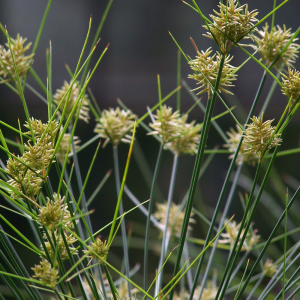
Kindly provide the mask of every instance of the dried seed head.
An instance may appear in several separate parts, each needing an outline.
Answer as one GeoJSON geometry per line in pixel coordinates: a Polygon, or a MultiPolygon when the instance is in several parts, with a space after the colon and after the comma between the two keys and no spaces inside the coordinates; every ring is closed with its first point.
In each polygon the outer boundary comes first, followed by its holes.
{"type": "Polygon", "coordinates": [[[76,103],[80,94],[81,90],[80,89],[79,82],[75,81],[73,84],[71,91],[68,91],[71,86],[72,81],[71,80],[69,84],[66,80],[61,88],[62,89],[57,89],[55,94],[53,96],[54,101],[58,106],[60,103],[59,109],[61,113],[62,113],[65,108],[65,112],[64,118],[65,116],[66,120],[69,116],[75,105],[77,105],[77,107],[74,114],[74,118],[75,118],[77,114],[79,108],[79,116],[78,118],[88,123],[90,117],[89,116],[89,108],[88,104],[87,95],[84,94],[81,98],[77,104],[76,103]],[[60,104],[61,100],[63,102],[60,104]]]}
{"type": "Polygon", "coordinates": [[[46,206],[40,208],[39,210],[39,214],[37,217],[37,221],[42,225],[47,227],[51,230],[54,230],[57,225],[62,222],[69,228],[73,228],[73,224],[70,220],[71,216],[67,205],[64,201],[65,197],[61,198],[61,196],[54,193],[53,195],[54,201],[50,200],[47,196],[47,202],[46,206]]]}
{"type": "MultiPolygon", "coordinates": [[[[243,132],[240,127],[236,124],[236,131],[232,128],[230,128],[230,131],[225,132],[228,136],[227,144],[223,145],[232,153],[229,157],[229,160],[233,158],[243,132]]],[[[247,143],[242,143],[237,157],[236,162],[238,165],[243,164],[241,163],[246,162],[252,165],[255,165],[257,161],[257,157],[255,154],[249,153],[245,153],[245,149],[248,148],[247,143]]]]}
{"type": "Polygon", "coordinates": [[[115,146],[119,144],[119,142],[130,143],[132,138],[130,134],[133,130],[134,124],[134,120],[136,119],[136,115],[129,110],[126,111],[117,107],[116,109],[110,108],[107,110],[103,110],[100,118],[100,122],[95,126],[94,132],[98,133],[101,137],[106,139],[103,146],[104,148],[109,141],[115,146]]]}
{"type": "MultiPolygon", "coordinates": [[[[59,236],[57,231],[54,231],[54,235],[56,243],[56,245],[58,248],[57,250],[59,255],[62,260],[65,260],[69,258],[68,252],[69,250],[72,255],[76,255],[78,253],[77,252],[76,248],[72,247],[71,245],[77,241],[77,240],[73,235],[69,234],[65,231],[64,232],[67,244],[68,245],[68,250],[67,250],[66,246],[62,237],[63,236],[59,236]]],[[[52,261],[54,261],[55,257],[55,249],[53,249],[50,242],[49,241],[45,241],[45,245],[52,261]]],[[[52,245],[55,245],[54,241],[52,239],[52,245]]],[[[41,252],[45,255],[46,255],[44,251],[41,252]]],[[[43,237],[46,238],[46,235],[43,237]]]]}
{"type": "MultiPolygon", "coordinates": [[[[30,68],[33,62],[33,58],[34,54],[31,54],[27,56],[23,55],[30,47],[32,43],[25,44],[27,39],[21,37],[18,33],[16,39],[11,39],[11,47],[19,77],[21,78],[25,76],[30,68]]],[[[12,57],[8,42],[6,44],[6,48],[0,44],[0,75],[1,79],[0,83],[8,81],[12,79],[16,79],[16,74],[12,57]]]]}
{"type": "Polygon", "coordinates": [[[277,271],[277,267],[273,262],[271,259],[267,259],[263,267],[265,276],[272,277],[277,271]]]}
{"type": "Polygon", "coordinates": [[[260,117],[255,117],[251,118],[252,122],[251,124],[247,125],[247,128],[244,133],[245,151],[246,154],[256,154],[261,159],[266,147],[270,148],[281,145],[282,139],[280,138],[280,134],[276,133],[274,135],[275,127],[272,127],[271,124],[274,120],[268,120],[263,123],[263,116],[260,117]]]}
{"type": "MultiPolygon", "coordinates": [[[[167,228],[169,233],[178,237],[180,237],[182,227],[184,218],[185,210],[182,211],[180,205],[176,205],[175,203],[171,203],[167,228]]],[[[156,212],[152,215],[159,221],[160,227],[163,231],[164,230],[166,222],[167,206],[167,202],[163,203],[156,203],[156,212]]],[[[195,220],[192,218],[193,214],[191,214],[191,216],[189,220],[189,223],[195,223],[195,220]]],[[[188,225],[188,234],[192,231],[192,227],[188,225]]],[[[162,238],[162,233],[161,236],[162,238]]]]}
{"type": "MultiPolygon", "coordinates": [[[[227,224],[226,229],[226,233],[222,233],[220,234],[223,239],[218,241],[220,242],[219,243],[225,244],[229,243],[232,245],[234,244],[237,238],[239,230],[240,230],[241,223],[237,224],[236,221],[232,221],[227,224]]],[[[243,251],[247,250],[250,251],[253,247],[259,240],[261,235],[257,235],[257,229],[256,229],[252,231],[252,233],[249,231],[246,236],[246,238],[243,244],[242,249],[243,251]]],[[[240,241],[246,229],[242,229],[239,239],[240,241]]],[[[225,224],[229,221],[225,220],[224,224],[225,224]]]]}
{"type": "MultiPolygon", "coordinates": [[[[197,95],[207,92],[209,97],[213,94],[213,87],[215,84],[218,74],[221,60],[221,56],[218,52],[212,56],[209,55],[212,53],[211,47],[204,52],[202,50],[201,53],[197,51],[196,59],[189,61],[190,66],[194,73],[194,74],[188,76],[188,78],[191,78],[197,81],[198,87],[191,91],[198,91],[197,95]]],[[[218,92],[224,92],[229,94],[233,94],[225,88],[232,87],[232,81],[235,80],[237,75],[235,74],[236,68],[229,64],[233,57],[227,56],[224,62],[221,76],[218,89],[218,92]]]]}
{"type": "Polygon", "coordinates": [[[290,106],[292,106],[296,100],[297,100],[300,95],[300,75],[299,71],[289,69],[288,70],[288,76],[283,73],[281,73],[283,77],[282,78],[282,90],[283,94],[287,96],[289,103],[290,106]]]}
{"type": "MultiPolygon", "coordinates": [[[[217,42],[220,46],[223,53],[227,53],[233,44],[233,42],[237,43],[240,39],[245,38],[251,29],[258,20],[255,18],[258,13],[256,9],[250,12],[248,10],[248,5],[246,4],[239,6],[236,0],[229,0],[227,6],[220,2],[218,6],[220,8],[220,12],[214,11],[215,15],[210,15],[211,19],[213,20],[213,24],[209,24],[209,32],[203,36],[205,36],[213,39],[213,35],[217,42]]],[[[207,29],[207,25],[202,26],[207,29]]]]}
{"type": "Polygon", "coordinates": [[[102,242],[100,238],[96,238],[94,243],[93,241],[89,247],[88,245],[88,250],[84,250],[84,251],[87,255],[89,257],[93,259],[96,259],[100,261],[101,264],[102,260],[105,260],[109,250],[110,245],[107,244],[107,241],[102,242]],[[98,258],[100,257],[101,259],[98,258]]]}
{"type": "Polygon", "coordinates": [[[31,269],[34,271],[35,274],[32,277],[38,278],[41,282],[44,285],[49,286],[54,289],[57,283],[57,279],[59,278],[57,269],[53,269],[51,265],[47,260],[43,259],[40,264],[41,265],[34,265],[36,266],[31,269]]]}
{"type": "MultiPolygon", "coordinates": [[[[256,45],[250,45],[253,49],[258,51],[262,57],[266,62],[266,66],[273,62],[288,43],[293,35],[291,32],[291,28],[287,30],[284,24],[282,29],[278,24],[275,28],[275,25],[270,32],[268,31],[269,27],[267,22],[265,26],[261,31],[258,30],[256,31],[259,37],[254,35],[252,37],[256,43],[256,45]]],[[[294,42],[298,40],[296,37],[289,45],[285,51],[276,63],[275,66],[277,66],[283,62],[287,67],[292,67],[296,60],[298,56],[299,49],[300,45],[294,42]]]]}

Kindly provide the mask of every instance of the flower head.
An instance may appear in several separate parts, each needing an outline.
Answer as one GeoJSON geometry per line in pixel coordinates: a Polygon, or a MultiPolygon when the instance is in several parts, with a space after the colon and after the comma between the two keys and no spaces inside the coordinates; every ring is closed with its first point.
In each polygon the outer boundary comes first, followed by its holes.
{"type": "MultiPolygon", "coordinates": [[[[293,35],[291,32],[291,28],[287,30],[284,24],[282,29],[279,25],[273,27],[269,33],[269,27],[267,22],[265,26],[261,31],[257,30],[259,37],[254,35],[252,37],[257,45],[250,45],[253,49],[258,51],[262,57],[266,61],[266,65],[268,65],[274,61],[288,43],[293,35]]],[[[290,68],[295,62],[298,56],[299,44],[293,43],[299,39],[295,38],[289,45],[276,63],[275,67],[276,66],[281,63],[283,63],[290,68]]]]}
{"type": "Polygon", "coordinates": [[[137,116],[129,110],[122,110],[118,106],[116,109],[110,108],[107,110],[103,110],[100,118],[100,122],[95,126],[94,132],[98,133],[101,137],[106,139],[104,143],[103,148],[110,140],[114,147],[120,143],[118,142],[130,143],[132,138],[132,137],[129,133],[133,131],[135,117],[137,116]]]}
{"type": "Polygon", "coordinates": [[[79,86],[79,82],[75,81],[70,91],[67,91],[70,89],[72,81],[71,80],[69,84],[66,80],[61,88],[62,89],[57,89],[55,94],[53,96],[54,102],[58,105],[60,104],[59,108],[62,114],[65,108],[65,113],[64,117],[67,119],[72,111],[75,105],[77,105],[74,115],[74,119],[77,114],[79,108],[79,116],[78,118],[88,123],[89,119],[89,108],[87,99],[87,95],[84,94],[77,103],[81,91],[79,86]]]}
{"type": "Polygon", "coordinates": [[[18,74],[20,78],[25,76],[30,68],[33,62],[33,58],[34,54],[32,54],[25,56],[24,54],[30,47],[32,43],[25,44],[27,39],[21,37],[18,33],[16,39],[11,39],[11,49],[13,54],[13,58],[12,58],[11,52],[8,43],[5,44],[6,48],[0,44],[0,76],[2,80],[0,82],[4,82],[8,81],[12,79],[16,79],[16,74],[14,66],[13,59],[14,57],[14,60],[18,74]]]}
{"type": "Polygon", "coordinates": [[[73,224],[70,220],[71,216],[67,205],[64,201],[65,196],[61,198],[61,196],[54,193],[53,197],[54,201],[50,200],[47,196],[47,204],[39,209],[39,214],[37,217],[37,221],[42,225],[47,227],[51,230],[54,230],[57,225],[61,222],[63,222],[66,227],[72,228],[73,224]]]}
{"type": "MultiPolygon", "coordinates": [[[[181,206],[174,203],[171,203],[169,214],[169,218],[167,228],[169,233],[178,237],[180,237],[182,227],[185,213],[185,211],[181,209],[181,206]]],[[[159,221],[160,227],[162,230],[165,228],[167,209],[167,202],[163,203],[157,203],[156,206],[156,212],[152,215],[159,221]]],[[[195,221],[192,217],[193,213],[190,218],[189,223],[195,223],[195,221]]],[[[188,233],[192,231],[192,227],[188,225],[188,233]]]]}
{"type": "MultiPolygon", "coordinates": [[[[63,164],[68,150],[69,144],[71,143],[70,138],[71,140],[71,136],[69,133],[65,133],[63,136],[61,141],[57,149],[56,156],[57,160],[62,164],[63,164]]],[[[78,136],[73,136],[73,141],[76,151],[79,147],[78,143],[79,144],[81,142],[78,136]]],[[[73,154],[72,147],[71,145],[68,155],[69,155],[73,154]]],[[[69,164],[69,159],[67,161],[69,164]]]]}
{"type": "MultiPolygon", "coordinates": [[[[233,158],[240,140],[243,132],[241,128],[237,125],[236,126],[236,131],[232,128],[230,128],[230,131],[225,132],[228,136],[227,144],[223,145],[232,153],[229,157],[229,160],[233,158]]],[[[242,143],[237,157],[236,162],[238,165],[243,164],[241,163],[246,162],[253,165],[257,162],[257,157],[255,154],[251,153],[246,153],[245,149],[248,147],[246,143],[242,143]]]]}
{"type": "MultiPolygon", "coordinates": [[[[246,4],[239,6],[236,0],[229,0],[227,6],[220,2],[218,6],[220,8],[220,12],[214,11],[215,15],[210,15],[211,19],[213,20],[213,24],[209,24],[209,31],[205,36],[212,38],[214,37],[221,48],[223,53],[227,53],[233,43],[238,41],[246,36],[254,25],[258,20],[254,17],[259,13],[255,10],[248,12],[248,5],[246,4]]],[[[202,26],[207,29],[207,25],[202,26]]]]}
{"type": "Polygon", "coordinates": [[[88,245],[88,250],[84,250],[84,251],[87,255],[89,257],[92,259],[96,259],[102,262],[102,260],[105,260],[109,250],[110,246],[110,245],[107,244],[107,241],[102,242],[100,238],[96,238],[94,243],[93,241],[89,247],[88,245]]]}
{"type": "Polygon", "coordinates": [[[260,159],[266,148],[270,149],[281,144],[282,140],[280,137],[280,134],[276,133],[274,135],[275,127],[272,127],[271,124],[274,120],[268,120],[263,123],[263,116],[259,117],[255,117],[251,118],[252,122],[251,124],[247,125],[247,128],[244,133],[245,153],[250,154],[256,154],[260,159]]]}
{"type": "Polygon", "coordinates": [[[271,259],[267,259],[263,267],[264,271],[263,271],[266,276],[272,277],[277,271],[277,267],[273,262],[271,259]]]}
{"type": "MultiPolygon", "coordinates": [[[[236,221],[232,221],[227,224],[226,229],[226,233],[222,233],[220,234],[223,239],[218,241],[220,242],[218,243],[222,243],[224,244],[229,243],[232,245],[234,244],[237,238],[241,225],[241,223],[237,224],[236,221]]],[[[251,232],[247,232],[246,238],[243,244],[242,249],[242,250],[246,250],[250,251],[253,247],[259,240],[260,236],[258,235],[257,234],[258,229],[256,229],[251,232]]],[[[239,239],[240,241],[246,229],[242,229],[239,239]]],[[[228,222],[226,219],[224,223],[228,222]]]]}
{"type": "MultiPolygon", "coordinates": [[[[196,59],[189,61],[190,66],[194,73],[194,74],[187,76],[195,80],[199,86],[192,91],[200,90],[197,94],[201,94],[207,92],[210,97],[213,93],[213,88],[215,84],[218,74],[221,60],[221,56],[218,52],[212,56],[209,55],[213,52],[210,48],[204,52],[202,50],[201,53],[197,51],[196,59]]],[[[223,66],[218,89],[218,92],[224,92],[229,94],[233,94],[225,88],[232,87],[232,81],[235,80],[237,75],[235,73],[236,68],[229,64],[232,59],[229,55],[225,58],[223,66]]]]}
{"type": "Polygon", "coordinates": [[[299,71],[289,69],[288,70],[288,75],[286,75],[282,73],[282,91],[284,95],[286,95],[289,101],[290,106],[292,106],[295,101],[297,100],[300,95],[300,75],[299,71]]]}
{"type": "Polygon", "coordinates": [[[34,265],[36,266],[31,269],[33,270],[35,274],[32,277],[38,278],[44,286],[45,285],[49,286],[52,288],[54,288],[55,287],[57,283],[57,279],[59,278],[58,274],[58,270],[53,268],[52,267],[50,263],[47,260],[43,259],[40,264],[41,265],[34,265]]]}

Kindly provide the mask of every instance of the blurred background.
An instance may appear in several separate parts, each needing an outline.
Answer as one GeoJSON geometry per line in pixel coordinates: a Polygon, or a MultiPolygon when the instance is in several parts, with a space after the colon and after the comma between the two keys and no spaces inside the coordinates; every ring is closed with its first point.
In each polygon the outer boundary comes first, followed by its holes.
{"type": "MultiPolygon", "coordinates": [[[[158,102],[157,81],[157,73],[161,75],[162,95],[166,95],[176,87],[177,48],[167,31],[172,33],[184,51],[191,57],[195,57],[195,51],[190,41],[191,36],[200,50],[206,50],[209,46],[216,50],[213,41],[202,36],[207,31],[202,27],[203,22],[199,15],[180,1],[169,1],[153,0],[149,1],[131,0],[126,1],[114,0],[100,36],[101,40],[93,57],[91,68],[109,42],[109,48],[91,81],[90,86],[101,109],[117,106],[117,98],[121,99],[134,113],[140,116],[144,114],[147,106],[152,106],[158,102]]],[[[46,51],[51,40],[53,55],[53,92],[62,86],[63,82],[70,79],[65,64],[74,71],[86,36],[90,16],[92,16],[91,38],[87,49],[91,47],[91,42],[108,1],[86,0],[82,1],[64,0],[53,0],[45,26],[34,60],[33,68],[46,84],[46,51]]],[[[9,33],[14,39],[18,33],[30,42],[34,42],[47,2],[39,0],[6,0],[0,2],[0,22],[7,27],[9,33]]],[[[210,218],[229,165],[228,154],[215,156],[199,185],[195,202],[195,206],[210,218]]],[[[251,60],[238,73],[238,78],[233,89],[234,96],[223,95],[229,106],[237,105],[235,112],[242,124],[245,120],[245,112],[249,111],[263,72],[260,66],[251,60]]],[[[96,211],[92,216],[94,231],[109,222],[112,218],[116,200],[114,173],[92,204],[96,211]]],[[[0,85],[0,119],[18,128],[18,117],[22,125],[25,121],[25,116],[20,99],[4,85],[0,85]]],[[[112,148],[110,144],[100,151],[85,194],[89,197],[108,170],[113,168],[112,148]]],[[[179,203],[188,188],[195,157],[184,156],[180,158],[174,201],[179,203]]],[[[298,29],[300,2],[296,0],[291,0],[276,13],[275,24],[282,26],[284,24],[294,32],[298,29]]],[[[149,188],[141,175],[138,162],[133,157],[129,171],[127,184],[140,201],[149,199],[149,188]]],[[[145,135],[144,129],[138,128],[137,137],[151,172],[153,172],[159,146],[153,138],[145,135]]],[[[278,158],[275,163],[278,177],[284,179],[288,173],[299,181],[299,153],[289,157],[278,158]]],[[[158,182],[160,191],[157,195],[157,200],[161,201],[167,197],[172,161],[172,155],[165,150],[158,182]]],[[[31,116],[47,121],[47,107],[31,91],[25,90],[25,96],[31,116]]],[[[299,112],[293,119],[286,135],[281,150],[299,147],[300,118],[299,112]]],[[[273,119],[277,122],[287,102],[278,86],[265,116],[273,119]]],[[[92,117],[89,123],[79,122],[76,134],[83,143],[94,136],[95,122],[92,117]]],[[[249,10],[258,9],[260,19],[273,9],[273,0],[250,0],[249,10]]],[[[79,154],[80,166],[84,179],[97,143],[79,154]]],[[[139,211],[127,218],[127,226],[135,232],[136,224],[145,225],[146,219],[139,211]]],[[[218,0],[199,1],[199,5],[207,17],[217,7],[218,0]]],[[[211,149],[217,145],[222,146],[223,141],[212,127],[206,149],[211,149]]],[[[192,72],[182,57],[182,77],[192,88],[196,88],[195,81],[186,78],[192,72]]],[[[195,102],[182,87],[182,112],[187,111],[195,102]]],[[[248,57],[237,48],[231,53],[234,57],[231,63],[237,67],[248,57]]],[[[219,119],[220,126],[226,131],[235,124],[229,115],[219,119]]],[[[121,145],[119,150],[122,175],[129,145],[121,145]]],[[[257,115],[273,81],[269,76],[256,111],[257,115]]],[[[189,121],[203,122],[203,113],[197,108],[190,113],[189,121]]],[[[203,237],[207,229],[198,219],[194,231],[195,236],[203,237]]],[[[133,264],[142,260],[142,251],[132,249],[133,264]]],[[[260,234],[264,230],[259,227],[259,219],[267,213],[267,209],[261,208],[255,221],[260,234]]],[[[221,102],[217,100],[214,115],[221,113],[225,110],[221,102]]],[[[15,139],[11,131],[0,125],[5,136],[15,139]]],[[[237,196],[236,203],[231,212],[239,214],[240,204],[237,196]]],[[[128,198],[124,197],[125,210],[134,206],[128,198]]],[[[30,74],[27,81],[42,93],[30,74]]],[[[30,266],[37,262],[37,258],[29,257],[26,263],[30,266]]],[[[166,103],[176,108],[176,95],[166,103]]],[[[0,34],[0,44],[5,43],[5,37],[0,34]]],[[[7,158],[1,152],[0,156],[4,163],[7,158]]],[[[114,249],[116,254],[123,252],[120,250],[114,249]]],[[[244,194],[245,186],[239,190],[244,194]]],[[[265,228],[266,235],[271,228],[265,228]]],[[[299,60],[295,67],[299,69],[299,60]]],[[[206,103],[205,95],[202,101],[206,103]]],[[[249,173],[255,171],[250,168],[249,173]]],[[[271,23],[270,17],[267,21],[271,23]]]]}

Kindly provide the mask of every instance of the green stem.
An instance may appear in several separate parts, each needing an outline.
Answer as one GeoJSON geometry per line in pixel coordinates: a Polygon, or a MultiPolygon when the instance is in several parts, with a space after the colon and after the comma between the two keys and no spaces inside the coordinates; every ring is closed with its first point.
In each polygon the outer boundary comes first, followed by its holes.
{"type": "Polygon", "coordinates": [[[148,207],[148,213],[146,227],[145,239],[144,256],[144,284],[143,286],[144,290],[147,290],[147,285],[148,265],[148,251],[149,235],[151,219],[151,215],[154,199],[154,193],[157,180],[158,174],[159,169],[162,156],[163,146],[161,143],[156,163],[155,170],[153,175],[152,184],[150,192],[150,199],[148,207]]]}

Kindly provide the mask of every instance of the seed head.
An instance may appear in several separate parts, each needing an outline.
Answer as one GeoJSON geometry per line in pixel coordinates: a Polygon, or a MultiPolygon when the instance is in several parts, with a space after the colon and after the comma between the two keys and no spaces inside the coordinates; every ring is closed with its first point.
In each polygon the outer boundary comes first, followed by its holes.
{"type": "MultiPolygon", "coordinates": [[[[220,2],[218,6],[220,8],[220,12],[214,11],[215,15],[210,15],[211,19],[213,20],[213,24],[209,24],[209,32],[203,36],[211,38],[215,38],[217,42],[220,46],[223,53],[227,53],[233,44],[233,42],[237,43],[240,39],[245,38],[251,29],[258,20],[254,17],[258,14],[257,9],[250,12],[248,10],[248,5],[246,4],[239,6],[235,0],[229,0],[227,6],[220,2]]],[[[206,25],[202,26],[207,29],[206,25]]]]}
{"type": "MultiPolygon", "coordinates": [[[[240,127],[236,124],[236,132],[234,128],[230,128],[230,131],[225,132],[228,136],[227,144],[223,145],[232,153],[229,157],[229,160],[233,158],[243,132],[240,127]]],[[[243,164],[241,163],[246,162],[253,165],[257,162],[257,156],[254,154],[250,153],[246,153],[245,149],[249,147],[245,141],[245,143],[243,142],[241,146],[237,157],[236,162],[238,165],[243,164]]]]}
{"type": "Polygon", "coordinates": [[[272,277],[277,271],[277,267],[273,262],[271,259],[267,259],[263,267],[265,276],[272,277]]]}
{"type": "MultiPolygon", "coordinates": [[[[259,36],[251,35],[257,45],[250,45],[253,49],[258,51],[263,59],[264,59],[267,65],[273,62],[288,43],[294,34],[291,32],[291,28],[287,30],[284,24],[282,29],[279,25],[273,27],[273,28],[269,33],[269,27],[267,22],[261,31],[258,30],[256,31],[259,36]]],[[[296,60],[298,56],[299,48],[299,44],[295,43],[298,39],[296,37],[290,45],[287,48],[276,63],[275,66],[277,66],[283,62],[287,67],[292,67],[296,60]]]]}
{"type": "Polygon", "coordinates": [[[57,283],[57,279],[59,278],[57,269],[53,269],[50,263],[45,259],[43,259],[40,264],[41,265],[34,265],[36,266],[31,269],[33,270],[35,274],[32,277],[38,278],[41,282],[44,285],[49,286],[54,289],[57,283]]]}
{"type": "Polygon", "coordinates": [[[263,116],[259,117],[255,117],[251,118],[252,122],[251,124],[247,125],[247,128],[244,133],[245,153],[250,154],[256,154],[260,158],[262,158],[262,155],[266,148],[270,149],[281,144],[282,140],[280,137],[280,134],[276,133],[274,135],[275,127],[272,127],[271,124],[274,120],[268,120],[263,123],[263,116]]]}
{"type": "MultiPolygon", "coordinates": [[[[66,119],[68,118],[76,103],[80,94],[80,91],[79,82],[75,81],[73,84],[71,91],[68,91],[71,85],[72,80],[70,83],[64,80],[64,83],[61,89],[57,89],[55,94],[53,96],[54,101],[58,106],[60,103],[59,111],[62,113],[66,105],[65,115],[64,115],[66,119]],[[61,100],[62,102],[60,105],[61,100]]],[[[89,116],[89,108],[88,104],[87,95],[83,95],[82,97],[77,104],[77,109],[75,110],[74,117],[75,118],[77,114],[79,108],[79,116],[78,118],[88,123],[90,117],[89,116]]]]}
{"type": "Polygon", "coordinates": [[[132,137],[129,133],[133,132],[134,120],[136,119],[136,115],[129,110],[122,110],[118,106],[117,109],[109,108],[109,110],[103,110],[100,118],[100,122],[95,126],[94,132],[98,133],[101,137],[106,139],[103,146],[104,148],[110,140],[114,147],[120,143],[118,142],[130,143],[132,138],[132,137]]]}
{"type": "Polygon", "coordinates": [[[288,70],[288,76],[283,73],[281,73],[283,77],[282,78],[282,90],[283,94],[287,96],[289,103],[291,107],[296,100],[297,100],[300,95],[300,75],[299,71],[289,69],[288,70]]]}
{"type": "MultiPolygon", "coordinates": [[[[56,157],[58,161],[62,164],[63,164],[65,159],[70,142],[71,135],[67,133],[65,133],[59,145],[56,153],[56,157]]],[[[76,151],[79,147],[79,143],[81,142],[78,136],[73,136],[73,141],[76,151]]],[[[69,155],[71,155],[73,153],[72,148],[72,144],[70,147],[69,155]]],[[[70,160],[68,158],[67,162],[69,163],[70,160]]]]}
{"type": "MultiPolygon", "coordinates": [[[[53,232],[55,239],[58,253],[63,261],[69,258],[68,252],[62,236],[59,236],[57,230],[53,232]]],[[[68,235],[66,231],[64,231],[65,236],[68,247],[68,249],[72,255],[76,255],[78,253],[77,252],[76,248],[72,247],[71,245],[77,241],[77,240],[73,235],[69,234],[68,235]]],[[[44,241],[45,245],[52,261],[55,259],[55,249],[53,249],[50,242],[48,241],[44,241]]],[[[53,239],[51,244],[55,245],[53,239]]],[[[46,255],[44,251],[41,252],[45,255],[46,255]]],[[[43,237],[46,238],[46,235],[43,237]]]]}
{"type": "MultiPolygon", "coordinates": [[[[216,81],[219,70],[221,60],[221,56],[218,52],[212,56],[209,55],[212,53],[211,47],[204,52],[202,50],[201,53],[197,51],[196,59],[189,61],[190,66],[194,73],[194,74],[187,76],[197,81],[198,87],[191,91],[198,91],[197,95],[207,92],[209,97],[213,94],[213,87],[216,81]]],[[[219,84],[218,92],[224,92],[229,94],[233,94],[225,88],[232,87],[232,81],[235,80],[237,75],[235,73],[236,68],[228,63],[233,59],[228,55],[225,59],[219,84]]]]}
{"type": "MultiPolygon", "coordinates": [[[[11,47],[19,77],[21,78],[25,76],[30,68],[33,62],[33,58],[34,54],[31,54],[27,56],[23,55],[30,47],[32,43],[25,44],[27,38],[22,38],[18,33],[16,39],[11,39],[11,47]]],[[[11,53],[8,42],[5,44],[6,48],[0,44],[0,75],[2,83],[8,81],[12,79],[16,79],[16,74],[11,53]]]]}
{"type": "MultiPolygon", "coordinates": [[[[183,222],[185,213],[184,209],[182,212],[180,205],[176,205],[175,203],[171,203],[167,228],[169,233],[178,237],[180,237],[181,231],[183,224],[183,222]]],[[[159,221],[160,227],[163,231],[164,230],[166,222],[167,206],[167,202],[163,203],[156,203],[156,212],[152,215],[159,221]]],[[[195,220],[192,218],[193,214],[192,214],[189,220],[189,223],[195,223],[195,220]]],[[[192,227],[188,225],[188,233],[192,231],[192,227]]],[[[162,238],[162,233],[161,236],[162,238]]]]}
{"type": "Polygon", "coordinates": [[[50,200],[47,196],[47,202],[46,206],[40,208],[39,210],[39,214],[37,217],[37,221],[42,225],[47,227],[51,230],[53,231],[57,225],[61,222],[63,222],[66,227],[72,228],[73,224],[70,220],[71,216],[66,203],[64,203],[64,198],[66,197],[61,198],[61,196],[54,193],[53,197],[54,201],[50,200]]]}
{"type": "Polygon", "coordinates": [[[105,260],[109,250],[110,245],[107,244],[107,241],[102,242],[100,238],[96,238],[94,243],[93,241],[89,247],[88,245],[88,250],[84,250],[88,257],[99,260],[101,263],[103,259],[104,260],[105,260]],[[99,258],[99,257],[102,259],[101,261],[99,258]],[[94,254],[96,253],[97,255],[94,254]]]}

